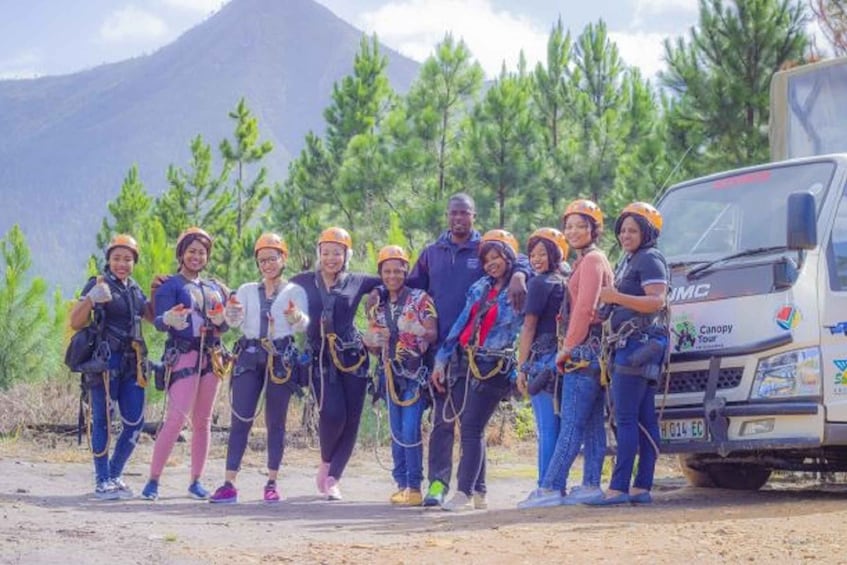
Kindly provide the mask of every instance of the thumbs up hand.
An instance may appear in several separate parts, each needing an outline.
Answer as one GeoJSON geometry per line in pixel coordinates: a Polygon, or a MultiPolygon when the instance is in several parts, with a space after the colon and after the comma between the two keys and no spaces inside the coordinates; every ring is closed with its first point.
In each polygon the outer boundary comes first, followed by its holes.
{"type": "Polygon", "coordinates": [[[226,323],[232,327],[240,327],[244,320],[244,309],[242,304],[238,301],[237,297],[233,293],[230,297],[226,305],[224,314],[226,323]]]}
{"type": "Polygon", "coordinates": [[[102,276],[98,276],[95,284],[86,295],[86,298],[91,301],[92,305],[106,303],[112,300],[112,295],[108,284],[102,276]]]}
{"type": "Polygon", "coordinates": [[[163,323],[178,331],[186,329],[189,325],[187,319],[190,312],[183,304],[178,304],[163,314],[163,323]]]}
{"type": "Polygon", "coordinates": [[[225,310],[223,304],[217,301],[211,309],[208,309],[206,313],[208,317],[215,326],[222,326],[225,322],[225,310]]]}
{"type": "Polygon", "coordinates": [[[293,300],[289,299],[288,304],[286,308],[283,312],[286,320],[289,324],[293,326],[299,323],[303,318],[303,313],[296,306],[293,300]]]}

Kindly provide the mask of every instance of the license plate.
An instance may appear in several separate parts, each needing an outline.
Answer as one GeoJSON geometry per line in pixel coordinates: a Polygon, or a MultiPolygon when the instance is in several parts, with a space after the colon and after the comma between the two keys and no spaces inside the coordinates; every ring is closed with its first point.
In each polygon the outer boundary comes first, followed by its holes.
{"type": "Polygon", "coordinates": [[[693,419],[675,420],[662,421],[660,424],[660,431],[661,439],[666,441],[696,439],[701,439],[705,438],[705,426],[703,418],[697,418],[693,419]]]}

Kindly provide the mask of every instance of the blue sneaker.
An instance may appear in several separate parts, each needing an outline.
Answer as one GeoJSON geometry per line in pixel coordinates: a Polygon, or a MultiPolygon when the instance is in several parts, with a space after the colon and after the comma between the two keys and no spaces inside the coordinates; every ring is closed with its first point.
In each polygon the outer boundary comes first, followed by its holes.
{"type": "Polygon", "coordinates": [[[210,494],[201,484],[199,480],[195,480],[189,485],[188,490],[189,494],[195,499],[206,500],[209,498],[210,494]]]}
{"type": "Polygon", "coordinates": [[[561,505],[574,505],[590,503],[595,500],[603,498],[603,492],[599,486],[594,487],[584,486],[576,486],[562,499],[561,505]]]}
{"type": "Polygon", "coordinates": [[[631,503],[629,493],[620,493],[612,496],[604,496],[583,502],[582,504],[592,506],[599,506],[622,505],[631,503]]]}
{"type": "Polygon", "coordinates": [[[518,504],[518,509],[540,508],[557,506],[561,504],[562,496],[558,490],[546,489],[537,489],[529,496],[518,504]]]}
{"type": "Polygon", "coordinates": [[[652,497],[650,491],[643,491],[636,494],[628,496],[632,504],[652,504],[652,497]]]}
{"type": "Polygon", "coordinates": [[[151,501],[155,501],[159,498],[158,489],[158,482],[154,480],[149,480],[146,484],[141,493],[141,498],[147,500],[151,501]]]}

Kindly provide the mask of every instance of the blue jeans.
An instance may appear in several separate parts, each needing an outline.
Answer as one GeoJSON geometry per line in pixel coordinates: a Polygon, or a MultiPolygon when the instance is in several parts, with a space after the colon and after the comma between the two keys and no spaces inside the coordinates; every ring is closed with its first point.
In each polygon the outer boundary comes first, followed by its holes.
{"type": "Polygon", "coordinates": [[[107,413],[108,406],[103,379],[98,377],[90,386],[91,426],[91,445],[94,455],[102,454],[94,457],[95,478],[98,483],[120,476],[126,463],[134,450],[144,422],[142,413],[144,406],[145,390],[137,385],[134,366],[122,372],[119,368],[110,370],[109,393],[111,400],[118,403],[123,424],[121,432],[117,440],[110,461],[108,451],[108,443],[110,431],[108,426],[107,413]]]}
{"type": "Polygon", "coordinates": [[[604,410],[604,389],[600,386],[599,377],[592,373],[574,371],[565,374],[562,393],[560,429],[555,448],[546,472],[541,484],[541,488],[558,490],[562,492],[566,490],[569,471],[580,450],[580,446],[584,443],[584,469],[582,485],[599,488],[606,445],[604,410]]]}
{"type": "Polygon", "coordinates": [[[553,396],[546,391],[542,391],[530,398],[536,423],[537,435],[537,450],[538,486],[540,486],[553,455],[560,429],[560,417],[555,414],[553,396]]]}
{"type": "MultiPolygon", "coordinates": [[[[611,395],[616,426],[617,449],[616,460],[609,488],[623,492],[628,492],[633,471],[635,456],[639,454],[639,463],[633,486],[640,489],[650,490],[653,485],[654,474],[657,457],[657,448],[660,441],[658,420],[655,409],[656,384],[638,375],[625,374],[615,371],[612,376],[611,385],[611,395]]],[[[639,344],[633,344],[615,352],[615,364],[625,364],[629,355],[639,344]]]]}
{"type": "MultiPolygon", "coordinates": [[[[560,418],[555,412],[554,399],[552,394],[544,389],[537,394],[530,397],[536,424],[537,444],[538,487],[540,487],[555,448],[560,428],[560,418]]],[[[543,371],[555,367],[556,351],[534,357],[528,375],[529,380],[533,378],[543,371]]]]}
{"type": "MultiPolygon", "coordinates": [[[[392,475],[399,489],[410,488],[416,490],[420,490],[423,477],[422,463],[423,455],[423,447],[421,441],[421,425],[423,412],[425,407],[423,398],[419,398],[411,406],[398,407],[389,396],[386,400],[392,436],[392,453],[394,465],[392,475]]],[[[400,401],[412,399],[419,388],[417,384],[410,384],[402,393],[398,393],[400,401]]]]}

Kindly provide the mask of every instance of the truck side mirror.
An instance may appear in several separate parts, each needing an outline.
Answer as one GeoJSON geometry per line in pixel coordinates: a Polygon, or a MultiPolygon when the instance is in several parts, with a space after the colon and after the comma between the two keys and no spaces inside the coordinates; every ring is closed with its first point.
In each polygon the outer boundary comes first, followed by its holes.
{"type": "Polygon", "coordinates": [[[817,244],[816,217],[815,197],[809,192],[797,192],[789,195],[787,203],[787,247],[792,250],[810,250],[815,248],[817,244]]]}

